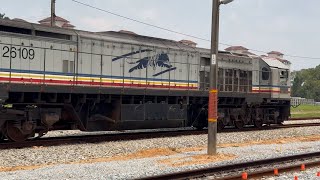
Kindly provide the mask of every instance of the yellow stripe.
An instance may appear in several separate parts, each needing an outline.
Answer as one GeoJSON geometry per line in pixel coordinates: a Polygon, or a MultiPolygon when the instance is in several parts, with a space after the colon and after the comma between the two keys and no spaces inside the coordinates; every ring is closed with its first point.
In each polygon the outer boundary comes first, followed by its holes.
{"type": "Polygon", "coordinates": [[[218,90],[216,89],[212,90],[210,90],[210,93],[218,93],[218,90]]]}
{"type": "MultiPolygon", "coordinates": [[[[143,84],[156,85],[160,85],[184,87],[198,87],[198,84],[196,83],[184,83],[174,82],[176,83],[165,81],[167,82],[156,81],[136,80],[131,80],[127,79],[123,80],[107,78],[101,78],[103,79],[98,78],[88,77],[84,77],[78,76],[77,79],[81,81],[107,82],[110,83],[121,83],[125,82],[126,83],[143,84]]],[[[44,76],[44,75],[33,74],[27,73],[11,73],[11,77],[22,77],[29,78],[42,79],[44,76]]],[[[45,79],[60,80],[73,80],[74,78],[74,76],[65,76],[53,75],[49,75],[45,74],[45,78],[45,79]]],[[[9,77],[10,73],[4,72],[0,72],[0,76],[3,77],[9,77]]],[[[217,92],[217,89],[216,91],[213,92],[217,92]]]]}
{"type": "Polygon", "coordinates": [[[217,122],[217,119],[208,119],[208,122],[217,122]]]}

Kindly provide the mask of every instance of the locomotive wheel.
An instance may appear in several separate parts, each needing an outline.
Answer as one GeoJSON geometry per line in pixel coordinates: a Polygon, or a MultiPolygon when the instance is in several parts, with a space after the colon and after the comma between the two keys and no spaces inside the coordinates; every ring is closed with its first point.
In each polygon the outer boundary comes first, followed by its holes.
{"type": "Polygon", "coordinates": [[[254,126],[260,129],[263,127],[263,121],[261,120],[255,120],[254,122],[254,126]]]}
{"type": "Polygon", "coordinates": [[[241,120],[237,120],[239,121],[234,121],[234,123],[235,127],[239,129],[243,129],[244,127],[244,122],[241,120]]]}
{"type": "Polygon", "coordinates": [[[5,136],[10,140],[16,142],[21,142],[26,140],[33,134],[25,134],[20,131],[19,128],[12,126],[14,125],[10,122],[8,122],[6,126],[7,127],[6,129],[5,136]]]}

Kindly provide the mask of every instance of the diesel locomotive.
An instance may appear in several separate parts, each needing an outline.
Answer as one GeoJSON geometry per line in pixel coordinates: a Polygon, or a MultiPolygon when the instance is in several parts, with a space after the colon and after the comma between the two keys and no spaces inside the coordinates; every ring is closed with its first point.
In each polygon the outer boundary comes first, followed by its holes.
{"type": "MultiPolygon", "coordinates": [[[[210,50],[193,46],[183,41],[179,42],[171,40],[143,36],[126,32],[90,32],[53,27],[25,22],[6,20],[0,20],[0,138],[15,141],[23,141],[36,136],[42,136],[52,130],[65,130],[78,129],[84,131],[107,131],[120,130],[189,127],[203,128],[207,126],[208,93],[210,64],[210,50]]],[[[234,126],[241,129],[246,125],[254,125],[261,128],[264,124],[279,124],[288,119],[290,115],[290,66],[280,61],[264,57],[221,51],[219,55],[219,73],[218,128],[222,129],[226,126],[234,126]]]]}

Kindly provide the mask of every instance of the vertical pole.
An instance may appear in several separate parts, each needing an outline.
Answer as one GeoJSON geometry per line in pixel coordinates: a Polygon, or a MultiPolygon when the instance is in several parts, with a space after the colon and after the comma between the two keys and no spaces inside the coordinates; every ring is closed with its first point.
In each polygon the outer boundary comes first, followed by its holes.
{"type": "Polygon", "coordinates": [[[211,57],[210,74],[209,78],[210,84],[209,94],[208,115],[208,155],[215,155],[217,152],[217,131],[218,109],[218,57],[217,59],[218,53],[218,41],[219,19],[219,9],[220,1],[218,0],[213,0],[212,15],[212,19],[211,52],[211,57]]]}
{"type": "Polygon", "coordinates": [[[52,27],[55,26],[55,6],[56,0],[51,0],[51,25],[52,27]]]}

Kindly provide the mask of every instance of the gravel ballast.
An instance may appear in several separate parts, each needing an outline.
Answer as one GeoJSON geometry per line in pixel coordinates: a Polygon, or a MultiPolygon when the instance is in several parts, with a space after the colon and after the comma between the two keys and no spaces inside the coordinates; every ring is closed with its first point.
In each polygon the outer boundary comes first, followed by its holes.
{"type": "Polygon", "coordinates": [[[218,144],[220,144],[218,151],[221,155],[225,155],[222,159],[204,160],[209,157],[200,157],[206,154],[207,135],[201,135],[178,137],[171,137],[129,141],[110,142],[95,144],[87,144],[71,145],[48,147],[39,147],[9,150],[0,150],[0,170],[10,172],[4,172],[0,173],[0,177],[6,179],[43,179],[128,179],[136,178],[182,170],[249,161],[267,158],[319,151],[320,141],[311,140],[305,140],[297,139],[286,142],[285,138],[308,136],[312,135],[316,136],[320,136],[320,128],[316,127],[302,127],[297,128],[231,133],[222,133],[218,134],[218,144]],[[162,153],[152,152],[136,153],[140,151],[159,148],[162,153]],[[268,140],[266,144],[262,143],[252,143],[255,145],[242,144],[240,143],[268,140]],[[280,139],[280,143],[274,144],[272,142],[280,139]],[[16,171],[20,169],[28,169],[32,170],[16,171]],[[38,168],[26,166],[40,166],[38,168]],[[190,159],[195,159],[198,161],[190,161],[190,159]],[[9,170],[8,167],[15,167],[9,170]],[[17,167],[15,166],[22,166],[22,168],[17,167]]]}

